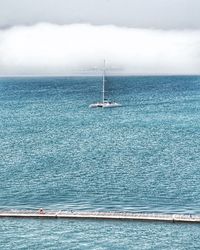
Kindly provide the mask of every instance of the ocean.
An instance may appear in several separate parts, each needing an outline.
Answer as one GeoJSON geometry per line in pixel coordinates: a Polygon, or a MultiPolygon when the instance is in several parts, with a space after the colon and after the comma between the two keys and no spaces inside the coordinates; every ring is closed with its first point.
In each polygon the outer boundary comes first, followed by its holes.
{"type": "MultiPolygon", "coordinates": [[[[114,211],[200,214],[200,76],[134,76],[118,77],[107,77],[106,95],[112,99],[122,104],[122,107],[110,109],[89,109],[90,104],[101,100],[102,79],[98,77],[4,77],[0,78],[0,209],[36,209],[40,208],[56,210],[114,211]]],[[[200,249],[200,234],[199,225],[156,223],[77,220],[73,221],[59,220],[34,220],[0,219],[0,249],[168,249],[200,249]]]]}

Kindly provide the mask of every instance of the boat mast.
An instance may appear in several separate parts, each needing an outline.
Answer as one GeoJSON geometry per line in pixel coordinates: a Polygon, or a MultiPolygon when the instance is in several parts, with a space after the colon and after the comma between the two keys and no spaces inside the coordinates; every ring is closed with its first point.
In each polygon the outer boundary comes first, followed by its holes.
{"type": "Polygon", "coordinates": [[[103,73],[103,89],[102,94],[103,92],[103,98],[102,99],[104,100],[102,100],[104,104],[105,100],[105,61],[104,59],[103,73]]]}

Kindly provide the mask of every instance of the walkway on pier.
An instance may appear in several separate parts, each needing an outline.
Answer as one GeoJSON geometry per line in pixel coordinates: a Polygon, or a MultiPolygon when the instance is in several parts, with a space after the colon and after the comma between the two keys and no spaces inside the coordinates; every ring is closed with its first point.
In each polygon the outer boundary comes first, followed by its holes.
{"type": "Polygon", "coordinates": [[[196,215],[172,214],[147,213],[138,213],[116,212],[95,212],[72,211],[41,211],[35,211],[25,210],[27,211],[21,210],[14,210],[6,211],[0,210],[0,218],[36,218],[57,219],[57,218],[64,219],[91,219],[112,220],[116,220],[149,221],[172,222],[177,222],[196,223],[200,223],[200,215],[196,215]]]}

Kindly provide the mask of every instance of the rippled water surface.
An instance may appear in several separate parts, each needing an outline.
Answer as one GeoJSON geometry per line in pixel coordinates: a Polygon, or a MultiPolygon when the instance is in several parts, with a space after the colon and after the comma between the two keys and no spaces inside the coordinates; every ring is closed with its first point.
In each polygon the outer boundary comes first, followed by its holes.
{"type": "Polygon", "coordinates": [[[186,250],[200,249],[200,229],[199,225],[187,224],[150,223],[140,222],[128,222],[116,221],[118,222],[109,221],[105,222],[69,220],[16,220],[6,220],[2,219],[0,222],[2,227],[1,230],[1,234],[0,243],[4,250],[17,249],[51,249],[90,250],[94,249],[103,250],[123,250],[154,249],[158,250],[163,249],[186,250]]]}
{"type": "MultiPolygon", "coordinates": [[[[200,77],[177,77],[110,77],[107,82],[109,95],[115,100],[123,104],[123,107],[114,109],[89,109],[88,105],[101,99],[101,79],[97,77],[64,78],[0,78],[0,209],[25,209],[43,207],[47,209],[100,210],[116,210],[200,214],[200,208],[200,77]]],[[[168,239],[172,240],[168,230],[177,230],[178,226],[160,225],[112,223],[106,224],[86,222],[65,222],[55,223],[55,233],[60,235],[67,245],[69,239],[64,239],[65,232],[63,228],[67,226],[73,240],[73,235],[79,230],[97,230],[102,243],[95,249],[110,249],[108,244],[104,246],[103,240],[106,230],[116,230],[126,235],[127,224],[131,229],[127,237],[128,244],[132,244],[131,233],[135,234],[148,239],[148,233],[145,237],[141,232],[154,230],[158,232],[163,227],[168,239]],[[58,231],[56,227],[60,223],[58,231]]],[[[16,240],[20,240],[20,236],[27,226],[33,227],[33,234],[41,228],[43,231],[46,223],[50,228],[54,226],[53,222],[41,222],[35,221],[30,226],[28,221],[20,221],[22,227],[16,240]]],[[[15,228],[19,222],[12,220],[5,220],[0,222],[4,228],[15,228]]],[[[84,242],[84,234],[82,240],[86,245],[85,249],[93,249],[92,243],[84,242]]],[[[189,226],[181,226],[186,233],[189,226]]],[[[118,243],[111,236],[114,246],[118,243]]],[[[59,237],[54,234],[48,237],[59,237]]],[[[124,247],[118,249],[131,249],[124,247]]],[[[199,237],[198,234],[191,237],[199,237]]]]}

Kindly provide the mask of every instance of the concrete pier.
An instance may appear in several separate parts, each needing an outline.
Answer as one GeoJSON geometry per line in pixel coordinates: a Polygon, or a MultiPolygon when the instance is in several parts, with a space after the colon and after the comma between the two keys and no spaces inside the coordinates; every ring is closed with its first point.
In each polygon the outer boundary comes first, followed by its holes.
{"type": "Polygon", "coordinates": [[[178,214],[170,214],[148,213],[139,213],[117,212],[95,212],[72,211],[48,211],[43,210],[43,211],[18,210],[14,210],[6,211],[0,210],[0,218],[31,218],[56,219],[60,218],[61,219],[93,219],[98,220],[96,219],[107,220],[118,220],[141,221],[154,221],[178,223],[178,222],[195,223],[200,223],[200,215],[196,215],[178,214]]]}

